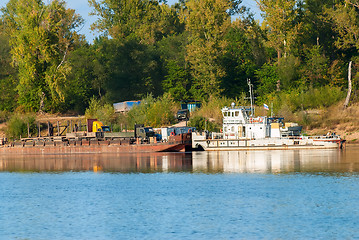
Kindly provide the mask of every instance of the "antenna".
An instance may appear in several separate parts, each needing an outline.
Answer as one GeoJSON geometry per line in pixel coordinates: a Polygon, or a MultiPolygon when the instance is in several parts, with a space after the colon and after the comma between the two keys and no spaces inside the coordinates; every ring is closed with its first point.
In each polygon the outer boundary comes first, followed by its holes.
{"type": "Polygon", "coordinates": [[[251,82],[249,78],[247,78],[247,83],[249,87],[250,98],[251,108],[251,116],[253,116],[253,84],[252,86],[251,82]]]}

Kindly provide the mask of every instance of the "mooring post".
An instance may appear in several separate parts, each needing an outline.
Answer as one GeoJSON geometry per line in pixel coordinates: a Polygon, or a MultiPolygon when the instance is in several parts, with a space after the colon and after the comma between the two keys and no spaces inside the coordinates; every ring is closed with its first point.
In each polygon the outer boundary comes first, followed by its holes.
{"type": "Polygon", "coordinates": [[[41,135],[40,122],[38,122],[38,136],[40,139],[41,135]]]}
{"type": "Polygon", "coordinates": [[[59,136],[60,132],[59,121],[57,121],[57,136],[59,136]]]}
{"type": "Polygon", "coordinates": [[[30,130],[29,121],[27,124],[28,136],[29,139],[30,137],[30,130]]]}
{"type": "Polygon", "coordinates": [[[50,137],[50,125],[49,121],[47,122],[48,128],[48,135],[46,136],[50,137]]]}
{"type": "Polygon", "coordinates": [[[72,120],[70,120],[70,128],[71,128],[70,132],[72,133],[73,131],[73,127],[72,120]]]}

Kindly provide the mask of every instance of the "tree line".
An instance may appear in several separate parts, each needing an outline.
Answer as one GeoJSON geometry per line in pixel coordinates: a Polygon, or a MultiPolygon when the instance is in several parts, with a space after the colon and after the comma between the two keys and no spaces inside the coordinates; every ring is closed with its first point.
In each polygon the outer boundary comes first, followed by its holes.
{"type": "MultiPolygon", "coordinates": [[[[212,97],[238,98],[248,91],[247,79],[252,79],[259,101],[272,101],[282,94],[298,95],[326,87],[326,94],[347,88],[346,78],[349,60],[353,62],[353,81],[355,90],[359,52],[359,0],[255,0],[261,11],[263,22],[256,21],[250,9],[243,5],[241,0],[181,0],[171,6],[161,0],[88,0],[92,13],[99,18],[91,27],[102,34],[90,45],[78,31],[83,27],[84,19],[60,0],[53,0],[47,3],[41,0],[10,0],[1,11],[0,34],[0,110],[5,111],[84,112],[93,97],[107,103],[141,99],[149,95],[158,97],[169,93],[175,101],[188,100],[199,100],[206,101],[212,97]]],[[[298,106],[303,106],[303,101],[298,106]]]]}

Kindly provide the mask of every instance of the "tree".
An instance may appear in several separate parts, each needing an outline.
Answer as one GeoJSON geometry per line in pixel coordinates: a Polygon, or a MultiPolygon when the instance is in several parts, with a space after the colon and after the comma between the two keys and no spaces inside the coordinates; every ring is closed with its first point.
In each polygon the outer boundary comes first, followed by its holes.
{"type": "Polygon", "coordinates": [[[260,30],[255,22],[246,20],[238,20],[234,22],[225,37],[227,41],[227,46],[223,55],[221,58],[221,64],[225,70],[226,74],[222,79],[221,86],[224,90],[224,94],[228,97],[238,97],[239,93],[248,91],[247,78],[253,78],[255,69],[264,63],[265,54],[260,35],[260,30]]]}
{"type": "Polygon", "coordinates": [[[193,78],[192,93],[195,97],[207,99],[211,95],[217,95],[222,91],[220,87],[220,79],[226,74],[219,62],[219,56],[223,55],[227,42],[224,37],[230,26],[230,16],[228,12],[231,7],[231,3],[226,0],[191,0],[186,3],[187,9],[185,17],[186,23],[186,29],[189,33],[189,43],[187,47],[187,56],[186,58],[190,65],[193,78]]]}
{"type": "Polygon", "coordinates": [[[17,97],[16,88],[18,81],[17,76],[17,72],[16,68],[12,67],[11,62],[11,56],[10,51],[11,49],[9,45],[9,37],[4,31],[2,24],[0,22],[0,89],[3,89],[0,92],[0,110],[12,111],[16,106],[16,101],[17,97]]]}
{"type": "Polygon", "coordinates": [[[11,53],[13,58],[13,64],[19,68],[19,85],[16,87],[19,95],[19,104],[27,110],[39,111],[42,96],[46,96],[44,102],[46,110],[56,110],[59,105],[64,101],[64,88],[67,77],[71,70],[67,60],[68,53],[73,49],[74,44],[80,37],[74,30],[82,24],[83,20],[74,10],[65,8],[66,5],[64,1],[54,0],[46,6],[41,0],[10,0],[4,9],[2,9],[5,28],[10,36],[11,53]]]}
{"type": "Polygon", "coordinates": [[[346,49],[355,48],[359,50],[359,0],[345,0],[345,1],[337,4],[331,8],[327,8],[326,11],[330,18],[334,24],[334,29],[337,33],[336,46],[341,49],[346,49]]]}
{"type": "Polygon", "coordinates": [[[307,80],[311,86],[321,86],[328,83],[327,80],[328,80],[327,76],[328,68],[328,59],[322,52],[322,47],[317,45],[316,45],[309,49],[306,56],[306,62],[303,70],[304,74],[305,75],[307,80]]]}
{"type": "Polygon", "coordinates": [[[167,65],[167,70],[168,74],[166,75],[164,80],[162,84],[163,86],[164,91],[170,93],[173,98],[178,101],[191,99],[190,98],[189,92],[190,88],[190,76],[189,71],[180,66],[176,61],[169,61],[167,65]]]}
{"type": "Polygon", "coordinates": [[[180,31],[183,29],[183,25],[179,20],[178,15],[175,8],[171,8],[166,4],[159,4],[159,1],[155,0],[122,0],[118,1],[112,0],[103,0],[99,1],[93,0],[89,0],[90,6],[94,8],[92,15],[96,15],[100,17],[91,27],[115,39],[124,39],[129,37],[139,39],[141,43],[153,44],[163,37],[180,31]]]}
{"type": "Polygon", "coordinates": [[[262,12],[262,16],[264,20],[262,25],[266,26],[267,33],[268,39],[268,45],[273,48],[277,50],[278,61],[282,56],[282,54],[286,55],[289,54],[299,32],[301,24],[295,21],[297,16],[296,0],[279,0],[275,1],[271,0],[256,0],[259,7],[262,12]]]}

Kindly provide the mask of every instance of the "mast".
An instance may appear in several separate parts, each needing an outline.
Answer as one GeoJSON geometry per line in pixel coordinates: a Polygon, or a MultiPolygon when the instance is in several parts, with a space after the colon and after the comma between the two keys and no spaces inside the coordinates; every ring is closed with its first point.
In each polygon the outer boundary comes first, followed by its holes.
{"type": "Polygon", "coordinates": [[[251,110],[251,116],[253,116],[253,85],[252,85],[250,80],[248,77],[247,82],[247,83],[249,87],[250,98],[251,110]]]}

